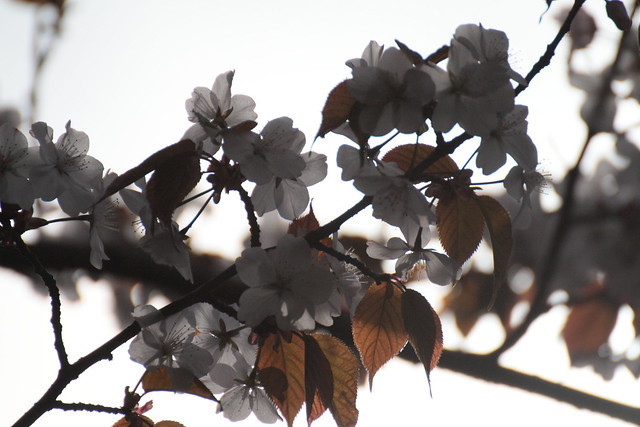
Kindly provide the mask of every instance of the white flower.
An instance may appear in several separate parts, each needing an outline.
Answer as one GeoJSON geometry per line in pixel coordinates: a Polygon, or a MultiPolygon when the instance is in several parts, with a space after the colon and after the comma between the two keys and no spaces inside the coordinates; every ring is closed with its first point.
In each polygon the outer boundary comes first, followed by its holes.
{"type": "Polygon", "coordinates": [[[42,162],[32,167],[30,173],[30,180],[33,184],[35,195],[47,201],[57,198],[62,210],[70,216],[75,216],[82,212],[86,212],[91,206],[95,198],[94,194],[102,178],[103,166],[101,162],[87,154],[89,147],[89,139],[87,135],[70,127],[70,121],[66,125],[66,132],[59,137],[58,141],[54,144],[52,140],[53,131],[43,122],[32,124],[31,135],[35,137],[40,144],[39,154],[42,162]]]}
{"type": "Polygon", "coordinates": [[[509,195],[517,201],[522,203],[520,208],[513,221],[519,228],[523,228],[529,225],[531,218],[531,206],[530,195],[538,188],[544,184],[545,180],[544,176],[535,170],[525,170],[519,166],[514,166],[509,172],[504,179],[503,184],[509,195]]]}
{"type": "Polygon", "coordinates": [[[301,215],[305,210],[309,202],[309,195],[307,187],[314,185],[322,180],[326,177],[327,171],[326,156],[313,152],[308,152],[301,155],[301,158],[305,161],[305,166],[300,176],[294,179],[287,179],[274,176],[268,182],[256,186],[253,191],[251,197],[256,212],[260,217],[266,213],[277,209],[281,217],[285,219],[292,220],[301,215]]]}
{"type": "Polygon", "coordinates": [[[376,41],[371,41],[366,47],[363,52],[361,58],[356,58],[346,61],[346,65],[353,69],[358,67],[369,66],[375,67],[379,63],[382,56],[384,50],[384,46],[379,45],[376,41]]]}
{"type": "Polygon", "coordinates": [[[257,345],[250,344],[249,339],[251,331],[235,319],[214,309],[209,303],[199,303],[190,307],[191,317],[190,322],[197,332],[193,338],[193,343],[210,352],[212,356],[213,366],[203,381],[213,393],[222,392],[230,387],[234,378],[234,371],[228,368],[235,365],[238,359],[242,359],[250,365],[254,364],[256,357],[257,345]]]}
{"type": "Polygon", "coordinates": [[[174,377],[186,386],[192,382],[193,376],[198,377],[203,376],[210,368],[213,362],[211,355],[208,351],[190,343],[194,333],[194,328],[190,325],[187,318],[188,310],[173,315],[160,321],[147,326],[145,316],[159,315],[158,310],[149,305],[135,307],[133,315],[141,323],[142,329],[132,342],[129,348],[129,352],[131,359],[149,368],[162,366],[168,368],[174,377]],[[180,368],[187,370],[192,375],[186,375],[180,368]]]}
{"type": "Polygon", "coordinates": [[[360,176],[355,178],[354,185],[358,190],[369,196],[373,196],[372,205],[374,217],[401,228],[404,234],[411,234],[410,230],[416,230],[420,227],[426,227],[431,222],[435,222],[435,217],[424,195],[414,187],[410,181],[399,174],[403,172],[397,168],[384,167],[383,171],[393,175],[382,175],[360,176]]]}
{"type": "Polygon", "coordinates": [[[480,26],[460,26],[452,39],[447,66],[447,72],[432,64],[421,67],[433,78],[436,85],[436,98],[438,102],[431,119],[433,126],[437,131],[448,132],[457,123],[467,132],[474,135],[487,135],[498,126],[499,114],[507,114],[514,106],[514,91],[510,81],[511,77],[522,82],[521,77],[511,69],[506,61],[506,49],[508,45],[505,34],[495,30],[486,30],[480,26]]]}
{"type": "Polygon", "coordinates": [[[7,203],[12,203],[17,204],[24,209],[29,209],[33,204],[34,198],[34,192],[30,182],[28,181],[29,169],[36,161],[36,153],[29,149],[26,137],[18,130],[6,122],[0,126],[0,201],[7,203]]]}
{"type": "MultiPolygon", "coordinates": [[[[374,159],[365,158],[360,150],[357,149],[348,145],[343,145],[338,149],[337,156],[337,165],[342,169],[342,173],[341,177],[343,181],[348,181],[360,176],[373,176],[381,174],[380,173],[377,168],[383,168],[388,165],[398,172],[394,174],[399,174],[403,173],[393,164],[384,163],[374,159]]],[[[388,175],[392,173],[385,173],[388,175]]]]}
{"type": "Polygon", "coordinates": [[[410,273],[417,264],[425,267],[428,278],[432,282],[439,285],[447,285],[460,277],[460,271],[454,262],[447,256],[434,251],[430,249],[423,249],[430,237],[429,229],[424,229],[422,235],[422,243],[415,245],[410,245],[402,239],[397,237],[391,238],[384,246],[372,241],[367,241],[367,254],[371,257],[377,259],[398,259],[395,266],[396,274],[406,281],[410,277],[410,273]]]}
{"type": "Polygon", "coordinates": [[[199,149],[211,155],[215,154],[219,148],[222,141],[220,134],[221,130],[234,126],[246,121],[253,121],[258,117],[254,111],[255,103],[251,97],[244,95],[231,95],[231,87],[235,71],[229,71],[218,76],[211,89],[200,87],[195,88],[190,99],[185,103],[189,116],[189,120],[196,123],[184,134],[183,139],[190,139],[196,143],[199,149]]]}
{"type": "MultiPolygon", "coordinates": [[[[103,260],[110,260],[105,252],[103,240],[108,237],[111,232],[118,231],[119,222],[118,221],[118,216],[112,201],[108,198],[94,205],[90,212],[92,216],[90,230],[90,262],[96,269],[101,269],[103,264],[103,260]]],[[[113,180],[117,178],[117,174],[113,173],[108,173],[104,178],[96,190],[95,197],[100,197],[103,193],[104,189],[108,187],[113,180]]]]}
{"type": "Polygon", "coordinates": [[[263,388],[258,385],[255,377],[252,373],[252,367],[243,361],[239,361],[234,368],[237,375],[233,386],[222,395],[218,407],[217,412],[223,412],[224,417],[232,421],[240,421],[245,419],[253,412],[259,420],[264,423],[273,423],[280,419],[274,404],[267,395],[263,388]]]}
{"type": "MultiPolygon", "coordinates": [[[[338,280],[338,291],[341,296],[340,298],[349,310],[349,313],[353,316],[356,308],[363,297],[365,292],[364,282],[356,267],[329,255],[327,256],[331,270],[338,280]]],[[[355,256],[351,253],[347,252],[337,238],[337,232],[332,237],[332,248],[341,253],[347,253],[351,256],[355,256]]]]}
{"type": "Polygon", "coordinates": [[[285,117],[281,117],[267,123],[260,135],[250,132],[230,132],[225,136],[223,147],[225,154],[240,165],[240,169],[246,178],[258,184],[265,184],[275,176],[286,179],[294,179],[299,177],[305,167],[305,161],[299,156],[305,143],[305,135],[297,129],[292,127],[292,119],[285,117]]]}
{"type": "Polygon", "coordinates": [[[141,248],[151,255],[153,261],[159,264],[171,266],[177,270],[186,280],[193,282],[193,276],[190,263],[190,256],[188,246],[183,242],[187,237],[179,231],[177,223],[173,222],[169,229],[158,223],[152,231],[148,230],[145,236],[141,238],[139,244],[141,248]]]}
{"type": "Polygon", "coordinates": [[[361,129],[368,134],[376,136],[385,135],[395,128],[402,133],[416,133],[424,123],[423,107],[433,99],[435,87],[431,77],[421,69],[414,67],[405,54],[396,48],[390,48],[385,50],[376,66],[359,66],[353,68],[353,79],[348,82],[349,91],[362,106],[361,110],[358,116],[358,123],[361,129]]]}
{"type": "Polygon", "coordinates": [[[508,62],[508,53],[509,41],[505,33],[501,31],[493,29],[486,29],[481,25],[468,24],[462,25],[457,28],[451,45],[459,44],[463,45],[469,50],[473,57],[481,63],[488,63],[497,65],[505,69],[509,78],[523,85],[527,86],[527,81],[519,74],[512,69],[508,62]]]}
{"type": "Polygon", "coordinates": [[[313,330],[316,322],[326,322],[326,315],[320,306],[329,300],[338,284],[334,275],[328,270],[315,262],[310,248],[304,239],[286,235],[280,239],[275,249],[269,251],[259,248],[250,248],[244,251],[241,257],[237,259],[236,264],[239,278],[250,287],[240,296],[239,303],[238,318],[254,328],[269,316],[274,315],[279,329],[313,330]]]}
{"type": "Polygon", "coordinates": [[[531,139],[527,134],[527,124],[526,117],[528,113],[528,109],[526,106],[516,105],[513,110],[505,115],[500,115],[500,119],[497,127],[491,131],[491,133],[482,137],[476,160],[476,165],[483,170],[484,175],[488,175],[494,172],[505,164],[506,160],[506,154],[509,154],[517,163],[522,168],[526,170],[533,170],[538,163],[537,150],[531,139]]]}

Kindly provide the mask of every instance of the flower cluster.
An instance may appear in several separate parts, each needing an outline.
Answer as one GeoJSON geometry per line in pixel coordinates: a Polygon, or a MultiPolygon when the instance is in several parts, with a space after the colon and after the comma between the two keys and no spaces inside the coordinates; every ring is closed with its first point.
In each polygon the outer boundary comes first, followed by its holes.
{"type": "Polygon", "coordinates": [[[161,367],[167,369],[171,376],[174,391],[187,391],[196,377],[214,394],[223,393],[218,407],[225,417],[233,421],[244,420],[253,411],[262,422],[273,423],[279,418],[273,403],[267,396],[256,377],[253,367],[256,357],[257,346],[250,343],[250,330],[233,318],[216,310],[208,303],[199,303],[159,321],[161,313],[152,306],[138,306],[133,314],[142,327],[142,332],[130,343],[129,352],[131,359],[150,369],[161,367]]]}

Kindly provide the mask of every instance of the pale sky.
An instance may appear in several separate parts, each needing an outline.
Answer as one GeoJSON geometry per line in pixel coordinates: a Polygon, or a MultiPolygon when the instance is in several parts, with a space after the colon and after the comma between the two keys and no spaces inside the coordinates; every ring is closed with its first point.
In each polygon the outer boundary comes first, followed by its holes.
{"type": "MultiPolygon", "coordinates": [[[[169,1],[69,0],[61,35],[46,66],[39,92],[40,102],[35,121],[46,121],[60,136],[67,121],[90,136],[90,154],[120,174],[159,149],[178,141],[189,125],[184,105],[195,86],[210,87],[218,74],[234,68],[233,93],[250,95],[257,103],[259,129],[270,119],[288,115],[311,143],[320,123],[320,112],[330,89],[351,75],[344,61],[359,56],[370,39],[390,47],[396,38],[425,55],[448,43],[458,24],[473,23],[505,31],[509,37],[512,68],[525,75],[558,30],[551,13],[539,19],[545,8],[545,1],[481,0],[437,1],[257,1],[229,2],[198,0],[169,1]]],[[[569,419],[577,426],[625,424],[518,390],[494,386],[437,368],[431,375],[434,398],[430,399],[423,368],[394,360],[377,375],[372,393],[366,387],[359,390],[360,425],[458,425],[537,426],[569,419]]],[[[15,275],[2,275],[5,296],[0,302],[0,339],[6,351],[0,353],[1,402],[0,426],[15,421],[46,389],[55,376],[56,364],[49,321],[50,311],[47,299],[31,293],[31,287],[15,275]]],[[[564,59],[567,47],[560,48],[556,62],[534,80],[532,87],[516,100],[529,106],[529,129],[544,169],[559,177],[576,156],[585,131],[574,115],[581,95],[567,86],[564,59]]],[[[558,335],[565,313],[557,309],[536,324],[523,345],[504,356],[506,364],[574,386],[627,401],[639,391],[629,374],[606,384],[584,370],[567,370],[568,358],[558,335]]],[[[32,65],[30,55],[36,13],[33,5],[0,0],[0,56],[4,65],[0,70],[0,106],[26,107],[32,65]]],[[[80,285],[82,304],[63,299],[63,326],[71,359],[87,353],[117,332],[106,285],[84,281],[80,285]]],[[[61,400],[120,405],[124,386],[134,385],[143,368],[128,359],[126,345],[114,354],[114,362],[103,362],[86,373],[64,393],[61,400]]],[[[206,231],[191,237],[196,249],[225,253],[232,259],[239,256],[246,231],[243,207],[234,199],[208,213],[206,231]]],[[[335,135],[316,141],[313,149],[328,155],[330,179],[310,189],[316,214],[322,223],[330,220],[361,197],[349,184],[340,181],[334,153],[345,140],[335,135]]],[[[226,420],[215,413],[215,404],[194,397],[155,394],[156,406],[148,415],[156,421],[171,418],[188,426],[223,425],[226,420]]],[[[451,321],[445,319],[445,345],[458,344],[467,350],[487,351],[501,339],[490,319],[462,343],[451,321]]],[[[118,418],[110,415],[51,412],[38,421],[37,426],[111,425],[118,418]]],[[[363,214],[346,225],[350,231],[378,230],[380,237],[386,232],[374,223],[361,220],[363,214]]],[[[610,22],[603,21],[604,35],[595,42],[605,47],[617,36],[610,22]]],[[[610,52],[604,49],[601,54],[583,57],[585,67],[601,65],[610,52]]],[[[476,146],[455,156],[461,163],[476,146]]],[[[602,16],[604,5],[590,4],[602,16]]],[[[556,10],[573,2],[558,0],[556,10]]],[[[333,425],[326,418],[313,425],[333,425]]]]}

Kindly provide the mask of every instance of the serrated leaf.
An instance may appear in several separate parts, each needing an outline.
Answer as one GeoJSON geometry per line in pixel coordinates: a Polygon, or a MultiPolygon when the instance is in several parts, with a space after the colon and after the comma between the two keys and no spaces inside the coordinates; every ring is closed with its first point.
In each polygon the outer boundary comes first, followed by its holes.
{"type": "Polygon", "coordinates": [[[156,391],[167,391],[192,394],[198,396],[215,401],[218,401],[209,390],[199,379],[192,375],[185,369],[174,369],[175,375],[180,375],[182,379],[179,386],[175,384],[174,377],[170,371],[165,366],[152,369],[147,369],[141,380],[143,389],[147,392],[156,391]],[[185,389],[183,379],[189,376],[191,377],[190,382],[185,389]]]}
{"type": "Polygon", "coordinates": [[[326,134],[335,129],[347,121],[356,102],[355,98],[349,92],[347,85],[348,79],[339,84],[330,92],[322,112],[322,121],[316,137],[324,137],[326,134]]]}
{"type": "Polygon", "coordinates": [[[191,153],[195,151],[195,147],[192,141],[188,140],[183,140],[164,148],[153,154],[137,166],[118,176],[109,186],[99,200],[103,200],[119,191],[155,170],[165,162],[174,157],[179,156],[185,153],[191,153]]]}
{"type": "Polygon", "coordinates": [[[257,364],[260,381],[268,394],[277,406],[290,427],[305,400],[305,347],[303,339],[294,332],[289,343],[278,334],[270,334],[265,340],[261,347],[257,364]]]}
{"type": "Polygon", "coordinates": [[[511,220],[508,213],[498,201],[488,196],[479,196],[477,200],[489,232],[493,252],[494,274],[494,279],[492,297],[489,306],[491,307],[495,301],[499,289],[505,281],[513,244],[512,229],[511,220]]]}
{"type": "MultiPolygon", "coordinates": [[[[384,155],[382,159],[387,162],[392,162],[397,164],[399,168],[406,172],[414,167],[427,158],[435,151],[435,147],[423,144],[406,144],[395,147],[384,155]]],[[[455,162],[448,156],[443,156],[421,173],[421,175],[435,175],[441,178],[445,178],[453,176],[460,170],[455,162]]],[[[420,179],[416,181],[421,183],[430,179],[420,179]]]]}
{"type": "Polygon", "coordinates": [[[430,372],[434,369],[438,362],[443,349],[443,339],[441,323],[438,315],[426,299],[419,293],[411,288],[402,294],[402,314],[405,328],[408,334],[410,342],[418,358],[424,366],[428,381],[430,387],[430,372]]]}
{"type": "Polygon", "coordinates": [[[169,228],[171,225],[171,219],[174,211],[190,191],[194,188],[201,178],[199,159],[194,145],[191,141],[187,141],[191,146],[191,150],[186,149],[170,157],[156,168],[147,185],[146,190],[146,197],[149,203],[153,216],[158,218],[162,224],[169,228]]]}
{"type": "Polygon", "coordinates": [[[356,407],[356,401],[359,365],[356,357],[348,347],[338,339],[329,335],[314,334],[313,336],[329,362],[331,369],[333,380],[333,396],[329,409],[332,414],[337,425],[343,427],[350,427],[355,426],[358,418],[358,411],[356,407]]]}
{"type": "Polygon", "coordinates": [[[361,361],[369,373],[370,388],[372,388],[373,378],[377,372],[385,363],[398,354],[407,342],[408,336],[404,328],[401,305],[401,290],[389,283],[373,284],[367,291],[356,309],[352,323],[354,341],[360,353],[361,361]]]}
{"type": "Polygon", "coordinates": [[[334,383],[332,371],[330,364],[323,351],[314,337],[309,335],[304,335],[303,338],[305,345],[305,395],[306,413],[307,421],[309,425],[323,414],[327,408],[331,406],[334,392],[334,383]]]}
{"type": "Polygon", "coordinates": [[[444,249],[452,259],[462,264],[475,252],[482,238],[484,226],[484,216],[477,201],[477,196],[470,191],[453,191],[446,197],[440,199],[436,207],[436,214],[438,218],[437,226],[441,243],[444,249]]]}
{"type": "Polygon", "coordinates": [[[589,297],[573,306],[562,331],[562,335],[568,350],[573,365],[580,364],[581,359],[588,358],[598,354],[599,348],[608,341],[610,335],[616,323],[619,306],[606,298],[601,296],[589,297]]]}

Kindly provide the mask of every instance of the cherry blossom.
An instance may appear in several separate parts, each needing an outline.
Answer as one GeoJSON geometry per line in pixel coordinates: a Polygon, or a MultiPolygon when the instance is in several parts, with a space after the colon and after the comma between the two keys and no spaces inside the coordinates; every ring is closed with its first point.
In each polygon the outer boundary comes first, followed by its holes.
{"type": "Polygon", "coordinates": [[[503,45],[494,42],[501,38],[493,33],[488,33],[496,30],[487,30],[481,27],[474,29],[463,25],[452,39],[446,72],[436,65],[428,64],[422,67],[432,78],[435,83],[437,104],[431,119],[434,129],[443,132],[448,132],[457,123],[467,132],[474,135],[486,135],[498,126],[499,114],[507,114],[514,106],[514,91],[509,79],[519,77],[508,65],[504,56],[503,45]]]}
{"type": "Polygon", "coordinates": [[[158,322],[147,325],[146,318],[160,315],[157,309],[151,305],[137,306],[133,314],[142,326],[142,330],[133,340],[129,348],[129,354],[132,360],[142,364],[148,368],[152,368],[162,366],[168,369],[172,376],[175,388],[176,381],[186,388],[192,381],[193,376],[199,377],[205,374],[210,368],[213,362],[211,354],[206,350],[196,345],[191,342],[195,330],[188,322],[189,310],[184,310],[158,322]]]}
{"type": "Polygon", "coordinates": [[[239,163],[241,171],[246,178],[258,184],[265,184],[274,177],[293,179],[300,177],[305,166],[305,161],[299,156],[305,143],[305,135],[297,129],[292,127],[292,120],[284,116],[267,123],[260,135],[250,132],[230,132],[225,136],[223,147],[226,156],[239,163]]]}
{"type": "Polygon", "coordinates": [[[252,193],[251,197],[256,213],[261,216],[266,213],[277,209],[281,217],[285,219],[292,220],[301,215],[305,210],[309,203],[309,193],[307,187],[314,185],[323,180],[327,174],[326,155],[311,152],[307,152],[300,156],[306,164],[300,176],[294,179],[287,179],[274,176],[269,181],[264,184],[256,185],[252,193]]]}
{"type": "Polygon", "coordinates": [[[34,194],[31,184],[28,180],[29,170],[32,165],[37,161],[37,154],[28,148],[28,144],[25,136],[17,129],[8,123],[5,123],[0,126],[0,201],[7,203],[12,203],[17,204],[24,209],[29,209],[33,204],[34,198],[34,194]]]}
{"type": "Polygon", "coordinates": [[[238,319],[253,327],[257,326],[266,318],[273,315],[280,329],[313,330],[316,322],[327,322],[326,309],[320,306],[329,300],[338,285],[336,278],[329,270],[315,262],[310,248],[304,239],[287,234],[280,239],[277,246],[269,251],[259,248],[250,248],[245,250],[236,262],[239,277],[249,288],[241,294],[239,301],[238,319]]]}
{"type": "Polygon", "coordinates": [[[61,209],[69,215],[75,216],[82,212],[86,212],[91,206],[95,198],[94,194],[100,183],[103,171],[103,166],[101,162],[87,154],[89,147],[89,138],[85,133],[71,128],[70,121],[66,125],[66,132],[60,136],[56,143],[52,143],[53,131],[46,123],[39,122],[32,125],[31,135],[37,139],[40,144],[39,151],[41,162],[31,168],[29,178],[33,185],[36,197],[40,197],[47,202],[57,198],[61,209]]]}
{"type": "Polygon", "coordinates": [[[182,139],[190,139],[196,143],[199,149],[210,155],[218,151],[222,142],[220,132],[224,129],[232,127],[246,121],[254,121],[258,115],[254,112],[255,102],[251,97],[244,95],[231,95],[231,87],[235,71],[227,71],[217,77],[211,89],[200,87],[195,88],[190,99],[186,101],[185,105],[189,116],[189,120],[195,123],[185,134],[182,139]]]}
{"type": "Polygon", "coordinates": [[[234,385],[224,393],[219,402],[217,412],[223,412],[223,416],[232,421],[240,421],[245,419],[253,412],[260,422],[272,424],[276,422],[280,418],[277,412],[275,405],[267,395],[264,389],[259,385],[250,365],[243,360],[239,360],[233,370],[237,373],[234,380],[234,385]]]}
{"type": "Polygon", "coordinates": [[[167,228],[160,224],[156,225],[153,231],[148,230],[144,237],[140,238],[139,246],[149,254],[155,263],[171,266],[177,270],[186,280],[193,282],[193,275],[191,267],[189,250],[187,245],[183,242],[187,239],[187,236],[180,232],[177,223],[172,222],[171,228],[167,228]]]}
{"type": "Polygon", "coordinates": [[[530,196],[534,191],[544,184],[545,180],[544,176],[535,170],[526,170],[519,166],[514,166],[508,173],[504,179],[503,184],[508,194],[516,200],[522,203],[520,208],[513,221],[517,227],[522,228],[529,225],[531,213],[531,205],[530,196]]]}
{"type": "Polygon", "coordinates": [[[249,342],[250,330],[235,319],[213,308],[209,303],[198,303],[189,308],[191,313],[189,321],[196,331],[192,341],[196,345],[209,351],[212,355],[213,365],[211,369],[203,379],[204,384],[214,393],[222,392],[232,386],[236,373],[231,367],[235,365],[238,359],[242,359],[250,365],[254,364],[256,358],[257,346],[249,342]]]}
{"type": "MultiPolygon", "coordinates": [[[[109,199],[105,199],[95,204],[91,210],[90,243],[90,262],[96,268],[101,269],[104,261],[110,258],[106,255],[103,241],[114,231],[118,231],[119,227],[118,216],[113,202],[109,199]]],[[[117,174],[108,172],[96,190],[95,196],[99,198],[112,181],[117,178],[117,174]]]]}
{"type": "Polygon", "coordinates": [[[378,66],[384,50],[384,45],[380,45],[375,41],[370,41],[363,51],[361,58],[356,58],[346,61],[346,65],[353,69],[358,67],[369,66],[374,67],[378,66]]]}
{"type": "Polygon", "coordinates": [[[421,69],[414,67],[405,54],[396,48],[390,48],[385,50],[376,66],[359,66],[352,68],[353,79],[348,82],[349,91],[362,106],[361,110],[358,116],[358,124],[363,131],[370,135],[379,136],[387,134],[394,128],[403,133],[416,133],[424,123],[423,107],[433,100],[435,90],[435,86],[430,76],[421,69]]]}
{"type": "Polygon", "coordinates": [[[517,163],[522,168],[526,170],[534,170],[538,162],[537,150],[531,139],[527,134],[527,124],[526,117],[528,113],[528,107],[517,104],[510,112],[504,115],[499,115],[500,119],[496,128],[492,130],[490,134],[482,137],[476,160],[476,165],[483,170],[484,175],[488,175],[494,172],[505,164],[506,160],[506,154],[509,154],[517,163]]]}
{"type": "Polygon", "coordinates": [[[453,38],[452,45],[460,44],[467,48],[472,55],[478,62],[483,63],[495,64],[506,70],[508,77],[518,83],[526,86],[527,82],[523,77],[512,69],[508,62],[508,53],[509,41],[505,33],[501,31],[493,29],[486,29],[481,25],[469,24],[461,25],[457,28],[453,38]]]}
{"type": "Polygon", "coordinates": [[[373,216],[399,228],[406,234],[411,234],[411,230],[416,230],[421,227],[426,228],[430,222],[435,222],[435,217],[424,195],[414,187],[412,183],[402,176],[403,172],[398,167],[391,167],[387,162],[384,167],[377,170],[382,171],[386,174],[359,176],[354,179],[354,186],[366,195],[373,196],[372,204],[373,216]]]}
{"type": "Polygon", "coordinates": [[[455,262],[445,255],[430,249],[424,249],[430,239],[430,233],[428,227],[421,230],[420,237],[413,246],[401,238],[395,237],[390,238],[386,245],[381,245],[373,241],[367,241],[367,254],[371,257],[377,259],[397,259],[395,267],[397,275],[404,281],[408,280],[412,272],[416,266],[424,268],[430,281],[439,285],[447,285],[456,280],[459,279],[461,272],[455,262]]]}

